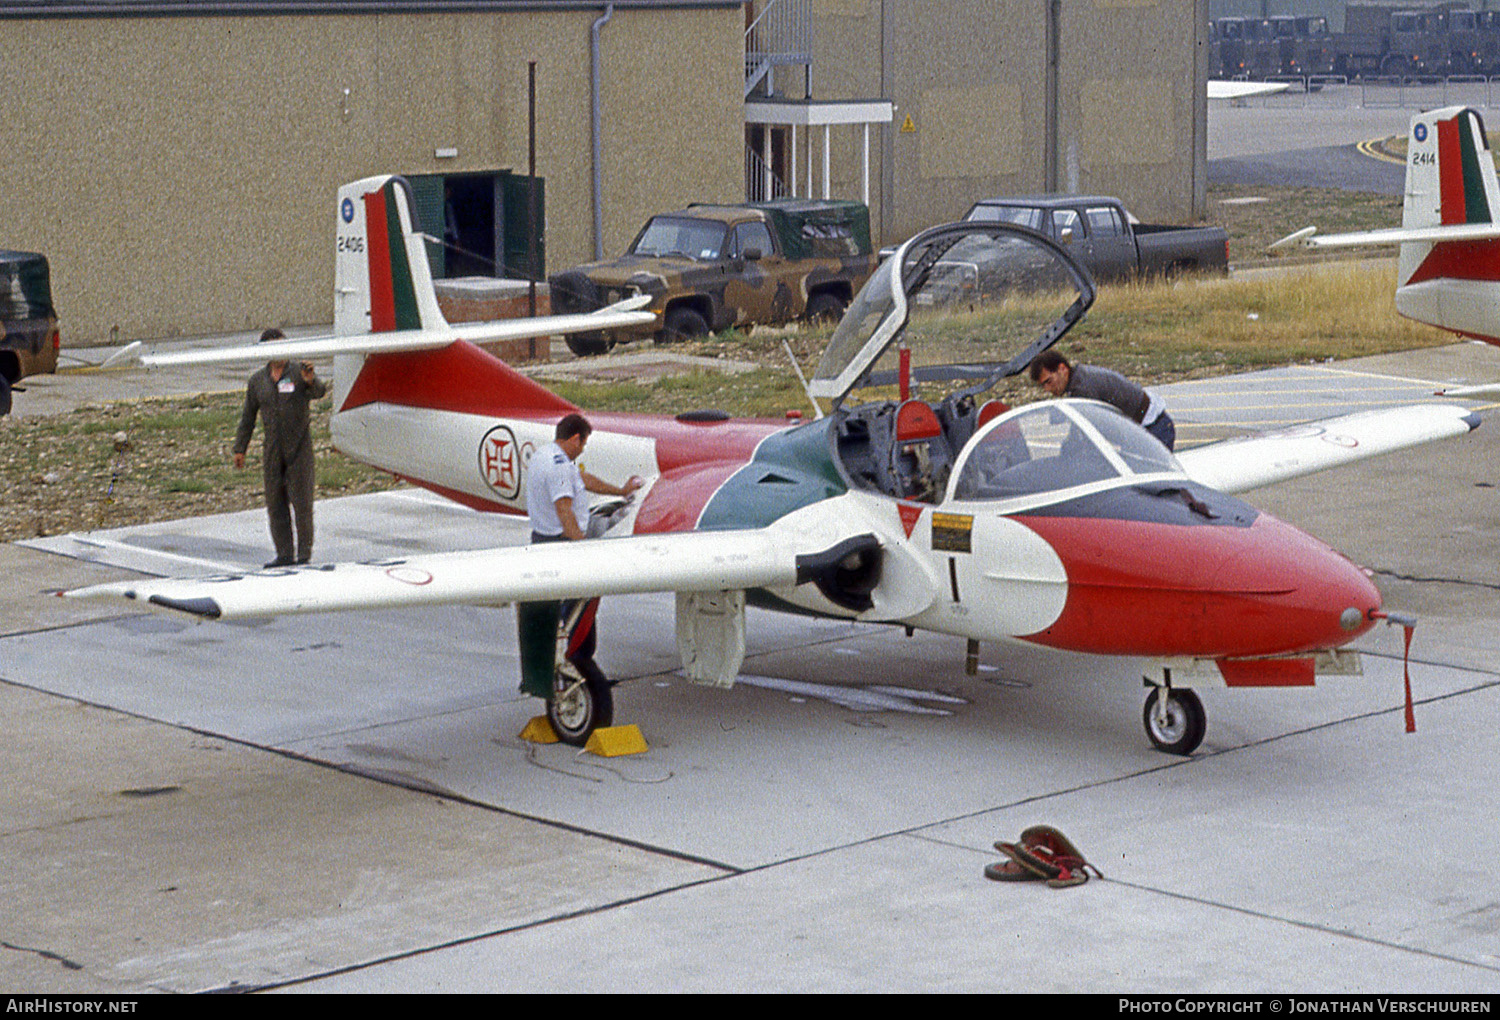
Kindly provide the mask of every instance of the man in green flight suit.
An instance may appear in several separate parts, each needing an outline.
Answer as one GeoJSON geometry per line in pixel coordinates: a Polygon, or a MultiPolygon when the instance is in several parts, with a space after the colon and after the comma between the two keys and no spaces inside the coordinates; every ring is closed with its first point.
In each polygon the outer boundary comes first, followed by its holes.
{"type": "MultiPolygon", "coordinates": [[[[300,362],[294,371],[287,359],[274,359],[250,378],[233,448],[234,468],[242,470],[257,416],[262,420],[264,489],[270,529],[276,553],[275,559],[264,566],[270,568],[310,562],[313,540],[314,451],[309,429],[309,402],[322,397],[327,389],[308,362],[300,362]],[[293,542],[293,516],[296,528],[295,548],[293,542]]],[[[285,339],[282,330],[268,328],[259,339],[262,343],[285,339]]]]}

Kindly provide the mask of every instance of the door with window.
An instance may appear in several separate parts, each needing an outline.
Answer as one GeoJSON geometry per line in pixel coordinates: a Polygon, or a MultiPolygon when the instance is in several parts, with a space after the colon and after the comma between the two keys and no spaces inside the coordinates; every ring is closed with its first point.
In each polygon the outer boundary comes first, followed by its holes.
{"type": "MultiPolygon", "coordinates": [[[[785,321],[800,314],[801,302],[796,281],[798,270],[780,252],[766,223],[759,221],[738,223],[730,232],[726,252],[726,268],[739,301],[732,302],[739,308],[738,321],[767,323],[785,321]]],[[[730,295],[726,293],[726,304],[730,303],[730,295]]]]}
{"type": "Polygon", "coordinates": [[[1118,208],[1113,206],[1085,207],[1084,214],[1087,230],[1088,266],[1097,280],[1125,279],[1133,276],[1137,268],[1137,255],[1134,239],[1118,208]]]}

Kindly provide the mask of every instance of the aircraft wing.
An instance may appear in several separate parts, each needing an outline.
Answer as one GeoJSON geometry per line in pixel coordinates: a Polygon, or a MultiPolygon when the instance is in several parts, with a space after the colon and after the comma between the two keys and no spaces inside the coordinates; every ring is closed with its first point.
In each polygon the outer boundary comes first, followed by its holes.
{"type": "Polygon", "coordinates": [[[121,598],[210,619],[230,620],[305,613],[458,604],[485,605],[647,592],[680,591],[727,591],[766,587],[786,587],[817,578],[817,572],[849,554],[851,544],[874,542],[865,536],[833,543],[803,531],[770,528],[754,530],[687,532],[455,552],[369,562],[331,564],[192,578],[131,580],[71,590],[62,594],[77,598],[121,598]]]}
{"type": "Polygon", "coordinates": [[[1477,385],[1458,387],[1451,387],[1436,391],[1436,395],[1454,398],[1500,400],[1500,383],[1489,383],[1477,385]]]}
{"type": "Polygon", "coordinates": [[[1289,89],[1289,83],[1257,82],[1210,79],[1207,83],[1207,98],[1212,100],[1217,99],[1239,99],[1277,93],[1289,89]]]}
{"type": "Polygon", "coordinates": [[[1318,235],[1314,226],[1306,227],[1269,245],[1268,250],[1299,245],[1309,247],[1349,247],[1365,245],[1387,245],[1411,242],[1445,242],[1482,240],[1500,238],[1500,224],[1485,222],[1406,228],[1395,228],[1338,234],[1318,235]]]}
{"type": "Polygon", "coordinates": [[[609,329],[654,322],[654,314],[638,310],[651,299],[643,294],[589,313],[454,324],[444,329],[422,329],[289,339],[229,347],[153,353],[136,341],[110,357],[101,367],[108,368],[137,364],[149,368],[190,365],[259,363],[274,359],[301,360],[345,354],[372,354],[440,348],[459,340],[479,343],[609,329]]]}
{"type": "Polygon", "coordinates": [[[1191,478],[1221,492],[1237,493],[1438,439],[1462,435],[1479,425],[1479,416],[1458,405],[1429,403],[1356,413],[1205,445],[1179,452],[1176,457],[1191,478]]]}

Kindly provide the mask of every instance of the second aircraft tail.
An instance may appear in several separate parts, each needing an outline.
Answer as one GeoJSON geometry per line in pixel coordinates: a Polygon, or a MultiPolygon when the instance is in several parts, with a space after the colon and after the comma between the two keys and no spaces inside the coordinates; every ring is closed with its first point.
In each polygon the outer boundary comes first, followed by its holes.
{"type": "Polygon", "coordinates": [[[1401,228],[1319,236],[1311,226],[1276,243],[1272,248],[1294,243],[1320,247],[1399,244],[1400,248],[1395,303],[1401,315],[1467,336],[1500,345],[1500,183],[1481,114],[1472,108],[1455,106],[1416,114],[1411,121],[1401,228]]]}

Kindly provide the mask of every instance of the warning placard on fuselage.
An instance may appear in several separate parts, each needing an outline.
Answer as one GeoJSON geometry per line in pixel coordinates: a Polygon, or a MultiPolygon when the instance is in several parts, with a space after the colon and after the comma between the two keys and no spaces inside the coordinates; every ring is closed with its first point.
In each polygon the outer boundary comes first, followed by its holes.
{"type": "Polygon", "coordinates": [[[935,512],[932,516],[932,548],[936,551],[944,551],[970,553],[973,519],[972,515],[966,515],[935,512]]]}

